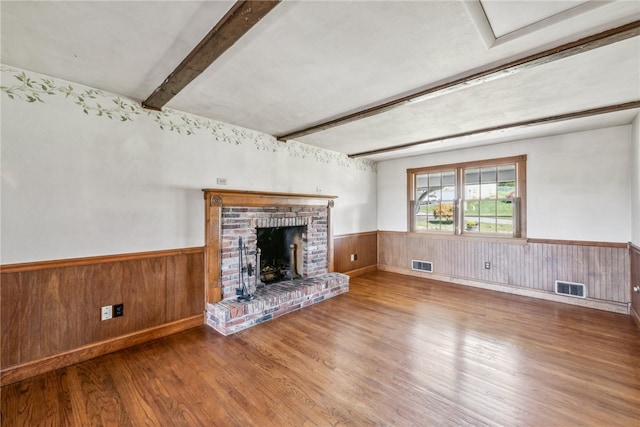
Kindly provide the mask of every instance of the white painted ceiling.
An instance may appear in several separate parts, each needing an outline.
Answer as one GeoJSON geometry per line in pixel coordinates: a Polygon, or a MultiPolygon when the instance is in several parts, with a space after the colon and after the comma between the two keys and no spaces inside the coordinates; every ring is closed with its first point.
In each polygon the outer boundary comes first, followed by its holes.
{"type": "MultiPolygon", "coordinates": [[[[640,0],[594,1],[306,1],[284,0],[206,70],[166,105],[170,108],[272,134],[283,135],[556,46],[640,19],[640,0]]],[[[636,37],[427,100],[402,106],[384,113],[302,137],[296,140],[350,155],[440,137],[443,141],[372,156],[372,161],[571,131],[630,123],[639,111],[631,110],[563,122],[448,139],[449,135],[640,100],[640,37],[636,37]]],[[[234,1],[1,1],[1,63],[88,85],[142,101],[154,91],[231,7],[234,1]]]]}

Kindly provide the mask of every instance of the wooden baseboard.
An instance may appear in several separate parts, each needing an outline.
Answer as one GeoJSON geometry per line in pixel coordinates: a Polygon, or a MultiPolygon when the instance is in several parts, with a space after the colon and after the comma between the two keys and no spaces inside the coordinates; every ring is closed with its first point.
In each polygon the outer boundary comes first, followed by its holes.
{"type": "Polygon", "coordinates": [[[515,286],[472,280],[434,273],[424,273],[406,269],[383,265],[378,265],[378,270],[391,272],[461,285],[475,287],[495,291],[535,298],[545,300],[591,308],[628,315],[629,313],[629,305],[625,303],[621,303],[591,299],[573,298],[543,291],[515,286]]]}
{"type": "Polygon", "coordinates": [[[375,272],[377,269],[377,265],[373,265],[365,267],[346,272],[342,273],[347,275],[351,278],[359,276],[361,276],[368,273],[375,272]]]}
{"type": "Polygon", "coordinates": [[[630,314],[636,325],[640,330],[640,315],[635,309],[632,305],[630,309],[630,314]]]}
{"type": "Polygon", "coordinates": [[[189,329],[199,326],[204,324],[204,315],[201,314],[161,325],[118,337],[88,345],[59,354],[22,364],[4,368],[0,372],[0,385],[4,386],[13,383],[27,379],[41,374],[88,360],[103,355],[189,329]]]}

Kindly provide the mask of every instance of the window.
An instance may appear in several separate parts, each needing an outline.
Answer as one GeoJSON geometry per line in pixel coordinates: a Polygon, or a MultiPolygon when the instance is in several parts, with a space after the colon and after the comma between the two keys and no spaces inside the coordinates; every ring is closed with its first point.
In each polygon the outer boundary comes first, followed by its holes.
{"type": "Polygon", "coordinates": [[[519,237],[523,236],[526,156],[414,169],[408,169],[410,231],[438,232],[460,235],[489,235],[499,237],[519,237]]]}

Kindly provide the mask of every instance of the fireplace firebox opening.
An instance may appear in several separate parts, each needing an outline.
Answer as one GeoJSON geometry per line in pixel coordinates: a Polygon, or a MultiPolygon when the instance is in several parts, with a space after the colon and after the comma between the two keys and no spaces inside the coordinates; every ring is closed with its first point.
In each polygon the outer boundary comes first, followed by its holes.
{"type": "Polygon", "coordinates": [[[264,284],[269,284],[279,282],[285,280],[291,280],[302,277],[303,269],[303,246],[304,236],[307,226],[284,226],[282,227],[273,227],[257,228],[257,244],[260,268],[259,279],[264,284]]]}

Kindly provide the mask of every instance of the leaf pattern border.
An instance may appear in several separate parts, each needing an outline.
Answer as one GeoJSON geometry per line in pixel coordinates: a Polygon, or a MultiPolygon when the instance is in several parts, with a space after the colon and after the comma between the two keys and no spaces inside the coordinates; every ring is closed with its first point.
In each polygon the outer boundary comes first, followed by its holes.
{"type": "Polygon", "coordinates": [[[0,85],[0,91],[13,100],[21,100],[30,103],[44,103],[47,97],[62,95],[73,102],[87,115],[93,115],[123,122],[132,122],[136,116],[146,117],[157,123],[161,130],[175,132],[182,135],[194,135],[198,132],[204,131],[212,135],[216,142],[222,142],[236,145],[240,145],[247,141],[251,141],[257,150],[275,152],[284,150],[292,157],[304,159],[310,157],[323,164],[335,163],[341,167],[373,172],[377,172],[377,163],[363,159],[351,159],[346,155],[294,141],[282,142],[270,135],[167,108],[160,111],[145,110],[138,102],[105,92],[99,89],[85,87],[80,89],[69,83],[63,83],[57,79],[32,74],[0,64],[0,72],[10,75],[19,82],[11,86],[0,85]]]}

